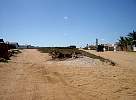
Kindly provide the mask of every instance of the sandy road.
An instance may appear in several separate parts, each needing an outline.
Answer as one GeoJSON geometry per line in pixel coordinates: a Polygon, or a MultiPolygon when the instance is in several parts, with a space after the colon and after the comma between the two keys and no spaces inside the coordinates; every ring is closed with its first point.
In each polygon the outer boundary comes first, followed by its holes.
{"type": "Polygon", "coordinates": [[[47,61],[51,58],[47,54],[43,54],[34,49],[29,49],[27,50],[23,50],[22,53],[17,55],[17,57],[13,57],[11,61],[8,63],[1,63],[0,66],[0,100],[136,100],[136,71],[134,70],[127,70],[120,67],[114,66],[116,67],[110,66],[100,65],[95,66],[89,65],[91,67],[81,66],[82,65],[76,66],[72,65],[66,66],[65,64],[47,61]],[[125,70],[125,75],[124,73],[125,70]]]}
{"type": "Polygon", "coordinates": [[[62,75],[56,71],[54,67],[56,67],[55,64],[53,66],[49,65],[51,64],[47,65],[46,62],[50,57],[48,57],[48,54],[42,54],[38,52],[39,51],[32,49],[34,50],[23,50],[23,53],[20,54],[16,56],[18,57],[13,57],[10,63],[5,64],[1,64],[0,69],[0,100],[65,100],[78,100],[86,98],[86,100],[89,99],[84,96],[80,95],[82,93],[78,92],[78,89],[74,89],[68,86],[67,83],[62,75]],[[52,67],[53,69],[52,68],[49,72],[49,67],[52,67]]]}

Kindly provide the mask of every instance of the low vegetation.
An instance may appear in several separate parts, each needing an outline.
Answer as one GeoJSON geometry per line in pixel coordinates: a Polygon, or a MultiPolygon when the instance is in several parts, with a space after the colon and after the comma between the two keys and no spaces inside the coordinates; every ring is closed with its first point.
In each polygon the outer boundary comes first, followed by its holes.
{"type": "Polygon", "coordinates": [[[39,48],[38,50],[43,53],[49,53],[50,57],[51,55],[53,60],[54,59],[64,60],[68,58],[78,58],[82,56],[86,56],[94,59],[98,59],[103,62],[109,63],[111,65],[115,66],[115,63],[112,61],[108,59],[106,59],[102,57],[89,53],[85,51],[80,50],[76,48],[72,49],[73,48],[39,48]]]}
{"type": "Polygon", "coordinates": [[[8,45],[3,43],[4,44],[0,44],[0,62],[8,62],[9,59],[10,61],[10,57],[15,55],[16,54],[21,53],[21,51],[17,49],[10,49],[8,45]]]}
{"type": "Polygon", "coordinates": [[[50,57],[51,55],[53,60],[54,59],[64,60],[68,58],[79,58],[77,57],[81,56],[81,52],[79,52],[79,50],[75,48],[71,48],[59,47],[61,48],[56,47],[54,48],[39,48],[39,52],[40,51],[43,53],[49,53],[50,57]]]}
{"type": "Polygon", "coordinates": [[[13,56],[22,52],[18,49],[11,49],[9,50],[8,51],[9,57],[13,56]]]}

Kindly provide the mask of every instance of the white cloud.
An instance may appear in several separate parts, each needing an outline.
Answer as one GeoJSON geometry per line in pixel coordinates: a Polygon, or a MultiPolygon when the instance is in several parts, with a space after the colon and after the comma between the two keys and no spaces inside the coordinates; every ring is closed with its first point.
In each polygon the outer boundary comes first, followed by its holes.
{"type": "Polygon", "coordinates": [[[100,39],[103,41],[105,41],[105,39],[100,39]]]}
{"type": "Polygon", "coordinates": [[[65,36],[68,36],[68,34],[66,33],[62,34],[65,36]]]}
{"type": "Polygon", "coordinates": [[[67,20],[68,18],[68,16],[66,16],[65,15],[64,20],[67,20]]]}

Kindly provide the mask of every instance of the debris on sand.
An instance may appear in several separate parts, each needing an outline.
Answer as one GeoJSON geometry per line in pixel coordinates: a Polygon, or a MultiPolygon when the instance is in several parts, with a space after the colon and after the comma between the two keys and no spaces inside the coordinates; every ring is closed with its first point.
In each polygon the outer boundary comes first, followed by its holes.
{"type": "Polygon", "coordinates": [[[102,62],[100,60],[91,58],[85,56],[81,56],[81,57],[74,59],[75,58],[70,58],[63,61],[61,62],[64,63],[66,65],[78,65],[76,66],[81,65],[96,65],[100,64],[101,66],[102,62]]]}
{"type": "Polygon", "coordinates": [[[73,59],[77,60],[82,59],[82,61],[79,61],[83,63],[87,62],[86,61],[84,62],[84,60],[89,59],[87,61],[91,60],[90,61],[92,64],[92,61],[98,60],[102,62],[103,64],[103,62],[113,66],[115,66],[115,63],[112,61],[108,59],[103,58],[103,57],[92,54],[78,49],[76,47],[76,49],[62,48],[64,49],[60,48],[40,48],[39,51],[41,51],[43,53],[49,53],[49,54],[52,58],[52,60],[59,61],[64,61],[65,60],[66,61],[70,59],[75,60],[73,59]]]}

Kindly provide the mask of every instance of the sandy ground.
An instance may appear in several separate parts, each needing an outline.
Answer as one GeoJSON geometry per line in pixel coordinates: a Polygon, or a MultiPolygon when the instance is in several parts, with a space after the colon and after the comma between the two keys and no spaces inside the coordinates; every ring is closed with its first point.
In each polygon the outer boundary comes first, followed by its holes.
{"type": "Polygon", "coordinates": [[[8,63],[0,63],[0,100],[136,100],[136,61],[135,63],[136,57],[136,53],[132,53],[118,52],[115,53],[111,52],[97,53],[93,51],[88,51],[102,56],[110,59],[114,61],[119,65],[115,66],[112,66],[100,63],[96,64],[85,63],[85,64],[80,63],[78,64],[72,63],[68,64],[64,61],[58,63],[57,61],[49,61],[50,57],[49,58],[48,54],[42,53],[34,49],[29,49],[27,50],[23,50],[22,53],[18,54],[16,57],[12,57],[12,60],[8,63]]]}

